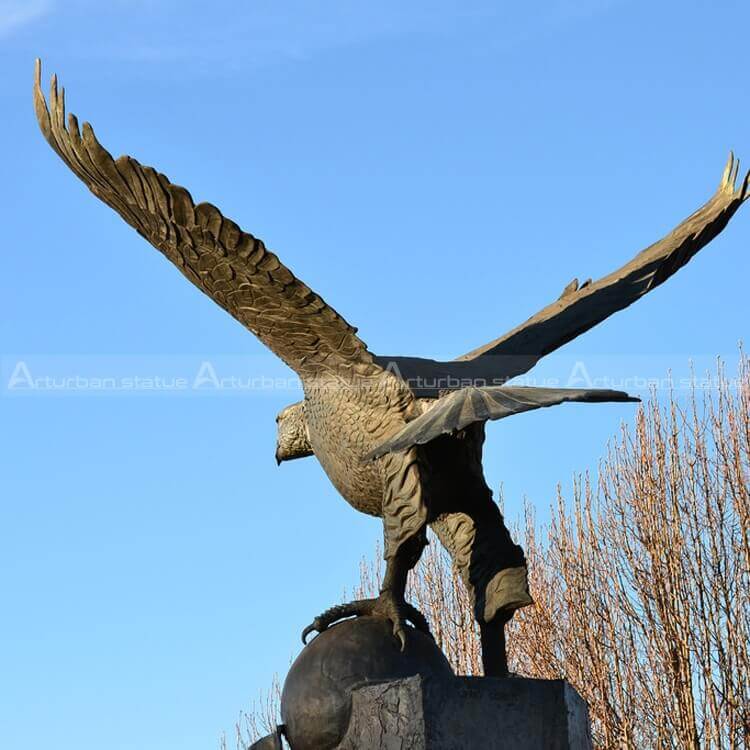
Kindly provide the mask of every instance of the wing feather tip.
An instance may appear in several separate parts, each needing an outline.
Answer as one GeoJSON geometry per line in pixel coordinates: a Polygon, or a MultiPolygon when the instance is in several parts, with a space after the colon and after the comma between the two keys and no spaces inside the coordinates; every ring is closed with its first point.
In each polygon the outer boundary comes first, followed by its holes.
{"type": "Polygon", "coordinates": [[[72,113],[68,113],[68,129],[69,133],[73,135],[76,139],[80,139],[80,134],[77,117],[72,113]]]}
{"type": "Polygon", "coordinates": [[[624,391],[612,389],[603,389],[598,392],[594,389],[593,394],[600,396],[602,400],[605,400],[615,402],[636,402],[640,403],[642,399],[638,396],[634,396],[624,391]]]}
{"type": "Polygon", "coordinates": [[[39,123],[43,130],[46,123],[49,117],[49,113],[45,96],[41,84],[42,66],[40,57],[35,60],[35,76],[33,89],[35,112],[39,123]]]}
{"type": "Polygon", "coordinates": [[[621,399],[622,402],[627,403],[642,403],[642,399],[640,397],[627,394],[624,398],[621,399]]]}
{"type": "Polygon", "coordinates": [[[738,188],[738,180],[740,173],[741,161],[736,155],[734,150],[730,150],[729,155],[722,177],[720,188],[723,191],[736,196],[742,200],[747,196],[747,190],[746,186],[747,176],[742,181],[738,188]]]}
{"type": "Polygon", "coordinates": [[[733,150],[730,150],[728,158],[723,171],[721,182],[721,187],[726,188],[729,182],[729,178],[733,169],[734,159],[734,154],[733,150]]]}

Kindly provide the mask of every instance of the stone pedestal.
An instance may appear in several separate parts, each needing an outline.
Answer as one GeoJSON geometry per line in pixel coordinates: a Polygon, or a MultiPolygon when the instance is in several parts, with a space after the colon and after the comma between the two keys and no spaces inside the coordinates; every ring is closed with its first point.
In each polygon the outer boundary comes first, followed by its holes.
{"type": "Polygon", "coordinates": [[[381,617],[359,617],[342,621],[321,633],[303,649],[288,672],[282,692],[280,710],[283,724],[274,732],[251,746],[251,750],[282,750],[282,734],[292,750],[578,750],[592,750],[587,706],[567,682],[518,678],[456,677],[446,658],[433,639],[408,627],[405,649],[393,635],[393,623],[381,617]]]}
{"type": "Polygon", "coordinates": [[[516,678],[454,678],[450,680],[437,680],[416,676],[408,678],[359,687],[352,694],[352,714],[347,732],[337,750],[501,750],[592,750],[587,705],[567,682],[516,678]]]}

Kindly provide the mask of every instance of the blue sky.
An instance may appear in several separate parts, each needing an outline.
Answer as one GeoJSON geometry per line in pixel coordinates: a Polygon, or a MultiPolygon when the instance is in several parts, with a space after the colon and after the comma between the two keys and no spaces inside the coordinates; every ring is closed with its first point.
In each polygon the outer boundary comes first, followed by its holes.
{"type": "MultiPolygon", "coordinates": [[[[253,337],[193,288],[169,264],[78,183],[40,138],[31,108],[32,60],[39,55],[67,88],[69,109],[93,123],[104,146],[151,164],[264,239],[296,273],[354,323],[372,351],[449,358],[494,338],[555,298],[570,279],[602,276],[662,235],[711,195],[730,147],[750,161],[750,101],[747,95],[748,3],[539,0],[535,2],[187,2],[0,1],[0,91],[3,103],[4,272],[0,281],[0,462],[0,747],[16,750],[205,750],[298,650],[298,633],[315,613],[340,600],[381,533],[378,521],[357,514],[339,498],[313,459],[275,467],[275,413],[300,395],[295,389],[44,392],[7,388],[20,361],[34,376],[183,377],[192,382],[206,361],[221,375],[287,375],[253,337]]],[[[738,341],[747,335],[750,215],[739,214],[724,234],[665,286],[540,364],[536,373],[565,380],[576,372],[637,385],[648,379],[710,369],[716,354],[735,362],[738,341]]],[[[634,414],[629,405],[563,406],[490,426],[485,465],[492,486],[504,485],[508,516],[516,518],[526,495],[544,517],[558,481],[568,488],[575,471],[594,470],[609,438],[634,414]]]]}

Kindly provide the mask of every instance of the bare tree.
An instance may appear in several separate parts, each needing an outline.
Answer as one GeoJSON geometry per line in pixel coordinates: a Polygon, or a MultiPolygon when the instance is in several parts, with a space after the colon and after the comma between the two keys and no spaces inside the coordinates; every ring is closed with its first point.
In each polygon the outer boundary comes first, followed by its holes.
{"type": "MultiPolygon", "coordinates": [[[[258,739],[275,731],[279,720],[279,710],[282,686],[278,675],[274,675],[270,687],[260,693],[258,697],[251,705],[249,711],[242,711],[234,727],[234,744],[238,750],[245,750],[258,739]]],[[[228,750],[229,742],[225,734],[221,736],[219,744],[219,750],[228,750]]]]}
{"type": "Polygon", "coordinates": [[[570,504],[559,497],[543,544],[536,537],[532,518],[526,524],[535,606],[521,612],[511,625],[509,639],[515,671],[532,677],[566,677],[589,702],[597,746],[604,748],[744,748],[750,744],[750,397],[748,361],[743,355],[737,380],[729,383],[720,367],[712,387],[700,392],[695,387],[685,407],[671,393],[662,406],[654,397],[637,415],[634,428],[624,428],[602,462],[595,486],[587,476],[576,483],[570,504]]]}
{"type": "MultiPolygon", "coordinates": [[[[671,393],[661,402],[654,396],[637,414],[634,426],[624,427],[603,458],[595,481],[587,475],[576,480],[570,501],[559,492],[548,525],[541,527],[527,506],[522,529],[535,605],[520,611],[508,626],[509,660],[514,674],[542,678],[565,678],[573,684],[589,704],[597,748],[677,748],[738,749],[750,746],[750,366],[742,354],[738,377],[731,383],[720,368],[707,389],[694,386],[686,402],[671,393]]],[[[429,619],[434,635],[458,674],[481,674],[480,647],[467,592],[438,543],[430,544],[412,578],[410,596],[429,619]]],[[[363,562],[359,594],[369,596],[378,591],[380,572],[379,553],[373,562],[363,562]]],[[[262,734],[275,721],[278,686],[251,720],[262,734]]]]}

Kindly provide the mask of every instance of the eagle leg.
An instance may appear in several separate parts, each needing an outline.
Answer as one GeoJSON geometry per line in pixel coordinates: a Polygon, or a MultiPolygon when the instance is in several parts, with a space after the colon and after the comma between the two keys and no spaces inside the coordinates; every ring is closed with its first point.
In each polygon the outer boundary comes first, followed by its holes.
{"type": "Polygon", "coordinates": [[[357,600],[332,607],[318,616],[303,630],[302,637],[303,644],[312,632],[322,632],[336,622],[345,618],[355,616],[378,616],[389,620],[393,626],[393,634],[399,641],[403,652],[406,642],[405,622],[409,621],[418,630],[432,637],[427,620],[422,613],[406,601],[405,592],[408,573],[418,560],[425,542],[423,532],[402,546],[396,555],[387,559],[386,570],[380,594],[377,598],[357,600]]]}
{"type": "Polygon", "coordinates": [[[509,619],[497,616],[490,622],[479,621],[483,671],[486,677],[508,677],[508,668],[506,648],[505,626],[509,619]]]}

